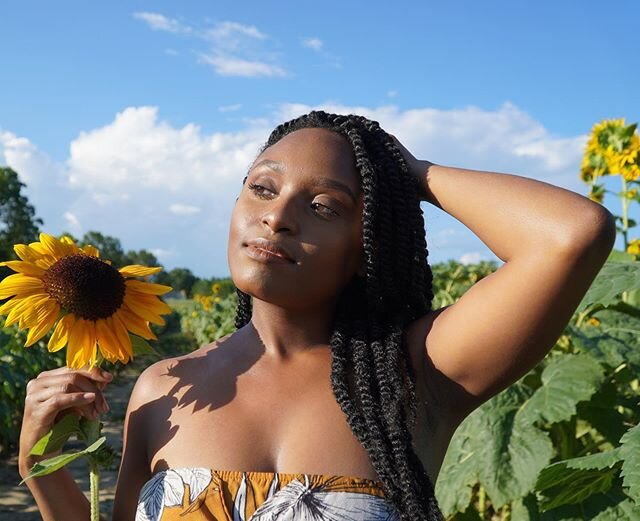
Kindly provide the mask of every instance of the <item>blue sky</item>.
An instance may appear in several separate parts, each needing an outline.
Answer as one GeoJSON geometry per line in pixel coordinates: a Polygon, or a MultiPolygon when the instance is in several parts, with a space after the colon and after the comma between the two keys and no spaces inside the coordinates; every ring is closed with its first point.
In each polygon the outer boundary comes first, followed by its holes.
{"type": "MultiPolygon", "coordinates": [[[[3,5],[0,38],[0,65],[5,73],[0,84],[0,162],[16,169],[28,187],[26,192],[49,233],[71,232],[78,235],[93,228],[120,238],[125,249],[152,249],[165,267],[186,266],[200,276],[227,276],[226,244],[230,211],[245,171],[273,125],[313,108],[359,113],[378,120],[383,127],[398,136],[416,156],[442,164],[525,175],[587,194],[577,175],[582,149],[591,125],[605,117],[640,121],[637,22],[640,12],[637,1],[617,1],[615,10],[600,2],[540,2],[516,5],[512,2],[329,2],[224,2],[14,2],[3,5]]],[[[424,204],[431,263],[451,258],[467,262],[496,258],[470,230],[441,211],[424,204]]],[[[608,195],[604,205],[619,214],[619,200],[608,195]]],[[[606,186],[617,191],[619,178],[610,178],[606,186]]]]}

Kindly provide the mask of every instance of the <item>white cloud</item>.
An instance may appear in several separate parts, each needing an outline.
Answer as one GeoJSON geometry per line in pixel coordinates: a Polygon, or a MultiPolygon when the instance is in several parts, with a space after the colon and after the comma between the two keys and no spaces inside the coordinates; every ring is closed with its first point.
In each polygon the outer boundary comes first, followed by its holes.
{"type": "Polygon", "coordinates": [[[171,204],[169,207],[170,212],[180,216],[198,214],[201,210],[199,207],[191,205],[185,205],[175,203],[177,204],[171,204]]]}
{"type": "Polygon", "coordinates": [[[132,15],[136,18],[146,22],[151,29],[156,30],[165,31],[173,33],[190,33],[192,29],[175,19],[169,18],[159,13],[145,12],[137,12],[132,15]]]}
{"type": "Polygon", "coordinates": [[[303,40],[303,46],[310,48],[316,51],[318,51],[322,50],[323,46],[323,44],[322,40],[316,37],[311,37],[313,38],[307,38],[303,40]]]}
{"type": "Polygon", "coordinates": [[[73,234],[77,234],[81,233],[82,228],[78,219],[76,215],[72,212],[66,211],[63,215],[68,225],[71,229],[70,230],[73,234]]]}
{"type": "Polygon", "coordinates": [[[267,35],[261,32],[257,27],[245,25],[236,22],[228,21],[217,23],[213,28],[207,30],[203,33],[205,38],[208,38],[214,41],[218,44],[224,44],[240,36],[244,36],[260,40],[266,39],[267,35]]]}
{"type": "Polygon", "coordinates": [[[176,252],[171,250],[169,250],[162,248],[150,248],[149,250],[154,256],[160,260],[161,260],[175,256],[176,252]]]}
{"type": "Polygon", "coordinates": [[[222,76],[261,77],[279,77],[286,76],[286,71],[281,67],[267,63],[258,61],[252,61],[230,56],[216,52],[210,55],[204,54],[200,54],[200,61],[207,64],[212,65],[217,73],[222,76]]]}
{"type": "Polygon", "coordinates": [[[239,110],[242,106],[243,105],[239,103],[237,104],[219,106],[218,109],[219,112],[230,112],[239,110]]]}
{"type": "Polygon", "coordinates": [[[437,163],[460,167],[509,173],[542,179],[578,192],[585,191],[577,174],[587,136],[560,137],[553,135],[539,122],[510,102],[506,102],[496,111],[484,110],[474,106],[449,109],[418,108],[401,111],[395,104],[374,108],[360,106],[348,106],[332,103],[313,106],[293,103],[281,105],[278,112],[279,119],[286,120],[315,109],[342,114],[356,113],[377,121],[387,131],[394,134],[415,156],[437,163]]]}
{"type": "MultiPolygon", "coordinates": [[[[557,136],[510,102],[493,111],[472,107],[456,108],[448,110],[425,108],[402,110],[393,105],[377,107],[351,106],[329,103],[316,106],[288,103],[280,105],[270,114],[257,118],[246,117],[238,120],[243,127],[238,131],[205,133],[195,122],[180,127],[160,118],[158,108],[150,106],[128,107],[103,126],[85,131],[70,143],[70,156],[64,164],[52,161],[29,140],[6,131],[0,133],[0,158],[20,172],[21,179],[29,179],[29,187],[40,187],[40,196],[32,199],[38,214],[44,218],[46,230],[57,233],[70,227],[76,232],[97,229],[121,239],[125,248],[138,249],[150,245],[160,252],[175,266],[187,266],[200,276],[228,273],[226,251],[229,217],[246,171],[275,125],[313,109],[321,109],[329,112],[361,114],[379,122],[384,129],[396,135],[415,156],[443,164],[529,176],[582,193],[586,192],[578,176],[584,136],[557,136]]],[[[426,204],[425,218],[431,263],[451,257],[468,263],[493,256],[482,243],[460,223],[440,210],[426,204]]]]}
{"type": "Polygon", "coordinates": [[[475,252],[467,252],[460,256],[459,261],[462,264],[475,264],[480,262],[484,258],[482,252],[473,251],[475,252]]]}
{"type": "Polygon", "coordinates": [[[390,98],[393,98],[397,96],[398,92],[397,90],[390,90],[387,92],[387,96],[390,98]]]}
{"type": "MultiPolygon", "coordinates": [[[[280,65],[276,63],[278,54],[265,50],[262,43],[270,38],[255,26],[231,21],[216,22],[212,27],[201,29],[192,27],[158,13],[144,12],[137,12],[132,15],[138,19],[143,20],[150,28],[177,34],[186,34],[197,40],[207,42],[210,47],[208,51],[195,51],[200,63],[211,65],[216,73],[221,76],[252,77],[282,77],[287,75],[286,70],[280,65]]],[[[178,52],[174,49],[165,49],[164,53],[177,56],[178,52]]]]}

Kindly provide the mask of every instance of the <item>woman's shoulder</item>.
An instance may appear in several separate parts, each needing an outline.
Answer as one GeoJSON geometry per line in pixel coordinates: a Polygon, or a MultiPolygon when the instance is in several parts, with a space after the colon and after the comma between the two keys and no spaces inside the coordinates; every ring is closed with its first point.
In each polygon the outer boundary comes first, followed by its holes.
{"type": "Polygon", "coordinates": [[[208,370],[207,364],[203,363],[209,353],[218,347],[221,342],[234,334],[234,332],[186,354],[162,359],[152,364],[142,371],[135,384],[131,397],[131,401],[140,406],[159,398],[171,394],[178,384],[180,379],[187,377],[192,382],[198,380],[200,376],[205,377],[208,370]]]}

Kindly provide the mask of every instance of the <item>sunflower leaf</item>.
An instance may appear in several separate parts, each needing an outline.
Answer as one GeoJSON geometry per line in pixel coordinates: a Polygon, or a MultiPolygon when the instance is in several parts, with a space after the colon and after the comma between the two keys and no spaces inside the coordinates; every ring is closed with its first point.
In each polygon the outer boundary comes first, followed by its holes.
{"type": "Polygon", "coordinates": [[[78,458],[88,456],[99,449],[106,441],[106,437],[102,437],[82,451],[63,453],[57,456],[35,463],[25,478],[19,483],[22,484],[29,479],[50,474],[62,468],[78,458]]]}
{"type": "Polygon", "coordinates": [[[72,434],[79,434],[81,430],[78,416],[74,414],[67,414],[48,432],[43,437],[39,439],[30,452],[30,455],[41,456],[61,449],[72,434]]]}
{"type": "Polygon", "coordinates": [[[129,334],[131,340],[133,352],[134,355],[157,354],[157,353],[145,339],[136,335],[129,334]]]}

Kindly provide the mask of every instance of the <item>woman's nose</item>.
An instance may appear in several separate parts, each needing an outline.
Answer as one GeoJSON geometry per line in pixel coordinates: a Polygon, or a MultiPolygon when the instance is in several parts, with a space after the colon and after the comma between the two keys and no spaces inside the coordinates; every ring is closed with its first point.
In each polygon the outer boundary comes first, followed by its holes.
{"type": "Polygon", "coordinates": [[[271,201],[271,203],[262,216],[262,223],[270,227],[273,232],[287,230],[291,232],[297,232],[298,228],[298,218],[296,214],[295,203],[292,199],[287,199],[281,196],[278,200],[271,201]]]}

